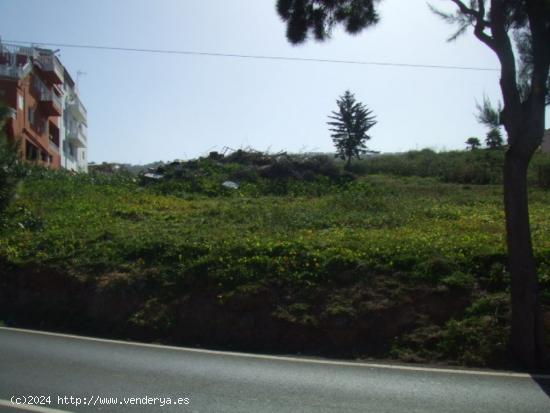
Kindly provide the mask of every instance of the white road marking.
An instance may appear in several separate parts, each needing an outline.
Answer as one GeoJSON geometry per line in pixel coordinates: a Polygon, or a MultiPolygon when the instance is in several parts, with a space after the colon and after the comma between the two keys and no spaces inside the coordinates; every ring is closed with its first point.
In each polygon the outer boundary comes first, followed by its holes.
{"type": "Polygon", "coordinates": [[[64,411],[45,407],[36,405],[15,404],[7,400],[0,399],[0,406],[15,409],[21,410],[29,412],[52,413],[69,413],[68,411],[64,411]]]}
{"type": "Polygon", "coordinates": [[[266,355],[214,350],[201,349],[135,342],[91,337],[24,329],[7,327],[0,327],[0,331],[3,330],[42,335],[103,343],[135,346],[149,348],[214,355],[256,359],[278,361],[327,365],[381,369],[437,373],[484,376],[516,378],[550,379],[550,374],[535,374],[499,371],[467,370],[444,368],[400,365],[364,362],[342,361],[315,359],[310,359],[295,357],[266,355]]]}

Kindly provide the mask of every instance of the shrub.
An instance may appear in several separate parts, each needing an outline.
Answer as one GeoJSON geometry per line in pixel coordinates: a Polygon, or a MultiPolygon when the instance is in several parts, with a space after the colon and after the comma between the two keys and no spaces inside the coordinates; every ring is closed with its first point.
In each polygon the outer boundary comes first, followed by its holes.
{"type": "MultiPolygon", "coordinates": [[[[415,269],[416,277],[420,279],[433,281],[437,281],[448,275],[452,274],[455,268],[455,264],[452,260],[447,257],[441,256],[434,256],[425,259],[418,264],[415,269]]],[[[452,283],[452,277],[448,281],[452,283]]]]}
{"type": "Polygon", "coordinates": [[[461,364],[483,366],[502,365],[506,355],[506,349],[509,333],[509,303],[507,294],[500,293],[483,297],[474,302],[466,311],[466,317],[461,320],[451,320],[446,323],[438,347],[444,357],[456,360],[461,364]]]}
{"type": "Polygon", "coordinates": [[[17,170],[18,163],[17,150],[16,146],[8,142],[6,138],[0,136],[0,214],[4,211],[12,199],[15,193],[15,189],[19,178],[17,170]]]}
{"type": "Polygon", "coordinates": [[[545,164],[538,165],[538,186],[545,189],[550,189],[550,162],[549,162],[545,164]]]}
{"type": "Polygon", "coordinates": [[[502,167],[504,159],[504,152],[499,150],[453,151],[438,153],[428,149],[418,151],[411,151],[401,154],[393,154],[373,156],[365,163],[368,173],[387,174],[402,176],[436,177],[444,182],[466,184],[502,184],[502,167]]]}
{"type": "Polygon", "coordinates": [[[475,278],[470,274],[459,271],[457,271],[442,279],[442,283],[447,286],[451,288],[459,289],[468,291],[474,286],[475,278]]]}
{"type": "Polygon", "coordinates": [[[19,141],[10,142],[3,131],[5,123],[8,117],[9,110],[5,105],[0,103],[0,213],[1,215],[8,205],[14,197],[16,187],[22,173],[19,158],[19,141]]]}

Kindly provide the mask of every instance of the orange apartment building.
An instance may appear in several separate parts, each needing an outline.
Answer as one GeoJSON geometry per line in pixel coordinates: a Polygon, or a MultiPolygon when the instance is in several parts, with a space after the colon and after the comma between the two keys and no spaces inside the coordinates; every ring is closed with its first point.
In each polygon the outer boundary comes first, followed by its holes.
{"type": "Polygon", "coordinates": [[[23,159],[57,169],[61,167],[60,134],[60,123],[63,112],[62,89],[64,81],[64,68],[52,51],[33,47],[12,46],[0,43],[0,98],[11,110],[11,116],[6,125],[6,131],[9,139],[14,140],[19,138],[21,155],[23,159]]]}

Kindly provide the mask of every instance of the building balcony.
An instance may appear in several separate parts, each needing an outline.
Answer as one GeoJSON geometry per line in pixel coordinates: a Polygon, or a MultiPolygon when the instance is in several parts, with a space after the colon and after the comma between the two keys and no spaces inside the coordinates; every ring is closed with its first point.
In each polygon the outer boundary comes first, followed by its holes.
{"type": "Polygon", "coordinates": [[[10,62],[2,63],[0,60],[0,77],[8,78],[12,79],[17,80],[24,78],[32,69],[32,63],[28,62],[23,65],[17,65],[9,63],[10,62]]]}
{"type": "Polygon", "coordinates": [[[47,55],[45,54],[41,54],[36,61],[38,66],[41,70],[45,79],[49,82],[56,84],[63,84],[64,80],[64,72],[63,67],[56,56],[52,54],[47,55]]]}
{"type": "Polygon", "coordinates": [[[20,79],[22,76],[23,71],[22,67],[17,66],[5,65],[1,65],[0,63],[0,77],[6,77],[14,79],[20,79]]]}
{"type": "Polygon", "coordinates": [[[86,123],[87,121],[87,111],[83,104],[81,102],[78,96],[74,95],[68,104],[67,108],[70,112],[78,121],[86,123]]]}
{"type": "Polygon", "coordinates": [[[0,77],[6,77],[14,79],[20,79],[26,76],[32,69],[32,65],[31,58],[33,49],[11,45],[7,45],[0,42],[0,77]]]}
{"type": "Polygon", "coordinates": [[[52,91],[46,91],[40,94],[40,102],[39,104],[44,114],[48,116],[62,116],[62,102],[60,98],[52,91]]]}
{"type": "Polygon", "coordinates": [[[33,78],[33,88],[37,97],[38,102],[39,100],[39,105],[44,114],[48,116],[62,116],[62,102],[61,98],[54,93],[52,89],[48,88],[40,79],[35,76],[33,78]]]}
{"type": "Polygon", "coordinates": [[[55,143],[50,140],[49,145],[49,149],[54,152],[57,153],[59,153],[59,148],[55,143]]]}
{"type": "Polygon", "coordinates": [[[87,145],[87,133],[86,129],[84,125],[79,125],[78,127],[73,125],[66,130],[66,138],[76,147],[81,148],[85,148],[87,145]]]}

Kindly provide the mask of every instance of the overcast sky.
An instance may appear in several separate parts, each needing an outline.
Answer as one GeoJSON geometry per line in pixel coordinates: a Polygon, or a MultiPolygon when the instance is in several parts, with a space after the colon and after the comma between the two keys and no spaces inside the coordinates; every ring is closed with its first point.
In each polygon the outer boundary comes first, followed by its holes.
{"type": "MultiPolygon", "coordinates": [[[[378,123],[372,130],[371,149],[388,153],[428,147],[439,150],[464,148],[466,139],[471,136],[484,137],[487,131],[474,120],[475,104],[485,94],[495,101],[499,100],[498,72],[262,60],[220,57],[171,55],[105,51],[62,47],[59,56],[75,79],[78,69],[84,72],[79,81],[82,100],[88,110],[89,136],[89,161],[113,161],[135,163],[196,157],[225,147],[297,152],[334,150],[326,123],[328,114],[336,108],[336,100],[347,88],[377,115],[378,123]]],[[[0,34],[4,40],[81,44],[237,54],[499,68],[493,53],[468,33],[452,44],[445,41],[454,30],[430,12],[424,0],[385,0],[380,5],[380,24],[353,37],[336,29],[331,40],[321,43],[312,41],[300,46],[291,46],[285,39],[285,26],[275,13],[275,0],[0,0],[0,34]]],[[[432,0],[435,5],[451,8],[449,0],[432,0]]]]}

